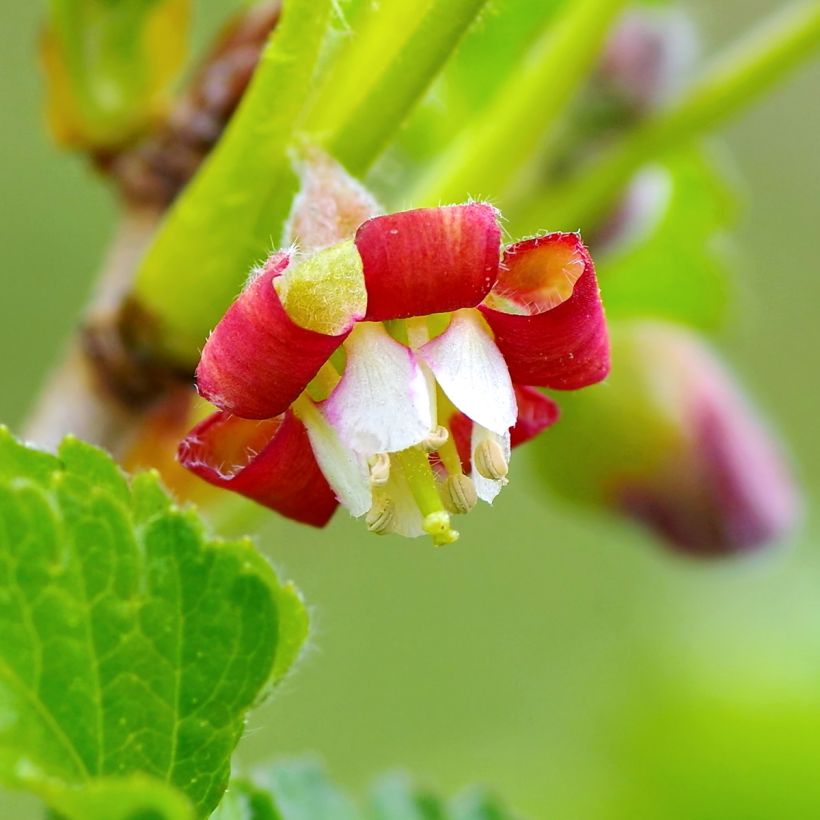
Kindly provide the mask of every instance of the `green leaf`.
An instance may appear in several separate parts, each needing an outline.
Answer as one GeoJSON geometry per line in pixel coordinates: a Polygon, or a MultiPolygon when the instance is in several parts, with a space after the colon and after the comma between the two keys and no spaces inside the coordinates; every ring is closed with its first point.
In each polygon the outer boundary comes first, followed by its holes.
{"type": "Polygon", "coordinates": [[[32,791],[70,817],[92,817],[103,793],[136,794],[134,774],[159,780],[152,793],[158,805],[174,804],[170,785],[187,796],[196,817],[206,816],[216,805],[228,781],[230,756],[242,732],[246,712],[291,666],[307,633],[306,611],[294,587],[280,584],[270,566],[249,541],[221,542],[209,538],[194,513],[174,507],[153,474],[142,474],[129,483],[106,454],[77,440],[66,439],[56,457],[25,447],[0,427],[0,713],[0,783],[32,791]]]}
{"type": "Polygon", "coordinates": [[[331,783],[322,767],[313,760],[284,762],[259,768],[251,780],[237,780],[232,782],[223,802],[210,820],[514,820],[515,816],[481,789],[470,789],[447,803],[428,790],[420,787],[404,774],[394,773],[384,776],[375,784],[364,810],[331,783]]]}
{"type": "Polygon", "coordinates": [[[670,198],[662,217],[646,237],[609,257],[605,256],[597,260],[601,285],[608,316],[613,319],[652,316],[676,320],[703,328],[715,328],[724,317],[730,294],[728,232],[734,220],[735,204],[730,190],[702,149],[696,147],[670,157],[661,167],[669,176],[670,198]]]}

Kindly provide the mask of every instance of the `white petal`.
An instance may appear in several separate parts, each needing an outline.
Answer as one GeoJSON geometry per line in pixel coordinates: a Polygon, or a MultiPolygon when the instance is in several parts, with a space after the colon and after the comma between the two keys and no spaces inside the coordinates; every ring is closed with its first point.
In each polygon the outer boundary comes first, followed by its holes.
{"type": "Polygon", "coordinates": [[[500,435],[508,431],[516,422],[517,406],[513,387],[505,360],[493,341],[491,334],[478,313],[472,309],[457,312],[446,331],[419,349],[416,354],[429,366],[442,389],[453,404],[474,422],[500,435]]]}
{"type": "Polygon", "coordinates": [[[409,349],[392,338],[380,324],[362,323],[357,326],[345,342],[347,358],[345,370],[341,380],[325,403],[324,413],[346,445],[364,455],[399,451],[424,441],[433,426],[430,394],[422,369],[409,349]]]}
{"type": "Polygon", "coordinates": [[[367,464],[365,458],[355,453],[344,445],[333,428],[324,417],[318,408],[305,398],[299,401],[298,414],[306,428],[311,445],[318,464],[327,481],[340,503],[355,517],[363,516],[372,506],[372,495],[367,464]]]}
{"type": "MultiPolygon", "coordinates": [[[[486,478],[479,473],[477,469],[472,469],[471,476],[474,483],[478,497],[487,503],[491,504],[506,484],[508,480],[494,480],[486,478]]],[[[509,431],[499,435],[474,423],[471,438],[471,454],[482,441],[489,439],[495,440],[501,447],[507,462],[509,463],[511,454],[510,437],[509,431]]]]}

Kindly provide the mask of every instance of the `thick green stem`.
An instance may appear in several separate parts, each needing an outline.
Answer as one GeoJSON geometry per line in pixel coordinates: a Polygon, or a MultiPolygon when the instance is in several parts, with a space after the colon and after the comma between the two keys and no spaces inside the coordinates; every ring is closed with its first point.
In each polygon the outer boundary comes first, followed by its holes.
{"type": "Polygon", "coordinates": [[[360,31],[354,33],[331,67],[312,107],[306,128],[354,175],[363,175],[374,161],[451,55],[459,41],[487,4],[489,0],[433,0],[410,2],[406,0],[384,0],[365,22],[360,31]]]}
{"type": "Polygon", "coordinates": [[[315,67],[330,19],[333,0],[285,0],[282,18],[240,108],[212,156],[175,205],[139,271],[135,287],[136,302],[155,324],[156,344],[173,360],[193,364],[205,338],[240,288],[251,267],[277,245],[297,186],[289,153],[305,133],[322,142],[357,174],[365,171],[423,93],[488,0],[427,0],[426,4],[387,0],[368,14],[361,33],[352,32],[350,42],[327,65],[324,84],[315,92],[315,67]]]}
{"type": "Polygon", "coordinates": [[[718,60],[678,103],[648,120],[618,141],[575,176],[548,191],[515,221],[517,231],[522,233],[535,232],[547,226],[565,229],[592,226],[606,213],[619,193],[639,168],[695,136],[713,128],[747,105],[820,46],[820,2],[811,2],[790,7],[775,20],[767,20],[753,33],[718,60]]]}
{"type": "Polygon", "coordinates": [[[331,17],[332,0],[286,0],[281,18],[240,107],[212,155],[170,212],[138,273],[135,288],[136,298],[157,324],[157,334],[168,355],[185,362],[195,363],[198,349],[244,281],[250,269],[280,238],[278,234],[289,210],[296,185],[289,154],[304,105],[310,91],[316,62],[331,17]]]}
{"type": "Polygon", "coordinates": [[[559,119],[573,95],[599,56],[602,43],[615,17],[626,4],[626,0],[572,0],[548,28],[504,84],[488,107],[468,125],[421,182],[410,201],[418,205],[432,205],[463,200],[467,195],[496,197],[503,193],[521,169],[535,154],[540,143],[559,119]]]}

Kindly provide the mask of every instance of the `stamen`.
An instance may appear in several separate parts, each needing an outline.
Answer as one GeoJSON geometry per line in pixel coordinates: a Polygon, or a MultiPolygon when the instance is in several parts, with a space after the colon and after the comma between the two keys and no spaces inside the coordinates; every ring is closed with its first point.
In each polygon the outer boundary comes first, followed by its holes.
{"type": "Polygon", "coordinates": [[[462,472],[448,477],[441,490],[443,501],[450,512],[457,514],[465,514],[474,508],[477,503],[478,498],[474,482],[462,472]]]}
{"type": "Polygon", "coordinates": [[[375,496],[373,505],[367,514],[365,519],[368,529],[375,534],[384,534],[389,530],[395,516],[395,506],[392,500],[386,495],[375,496]]]}
{"type": "Polygon", "coordinates": [[[446,444],[450,437],[449,430],[442,425],[438,425],[422,443],[423,448],[429,453],[436,452],[446,444]]]}
{"type": "Polygon", "coordinates": [[[475,448],[473,452],[473,465],[480,475],[489,480],[505,481],[508,473],[508,464],[501,446],[495,439],[485,438],[475,448]]]}
{"type": "Polygon", "coordinates": [[[388,483],[390,476],[391,461],[388,453],[377,453],[368,460],[370,471],[370,481],[372,486],[377,487],[383,486],[388,483]]]}

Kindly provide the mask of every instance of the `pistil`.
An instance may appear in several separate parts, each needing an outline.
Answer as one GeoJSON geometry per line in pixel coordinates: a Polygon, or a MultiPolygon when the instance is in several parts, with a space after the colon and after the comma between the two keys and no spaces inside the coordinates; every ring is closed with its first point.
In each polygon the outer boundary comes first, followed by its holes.
{"type": "Polygon", "coordinates": [[[432,538],[436,547],[452,543],[458,539],[459,533],[450,527],[450,516],[444,507],[427,454],[422,447],[413,447],[392,455],[393,459],[407,481],[415,501],[424,519],[423,528],[432,538]]]}

